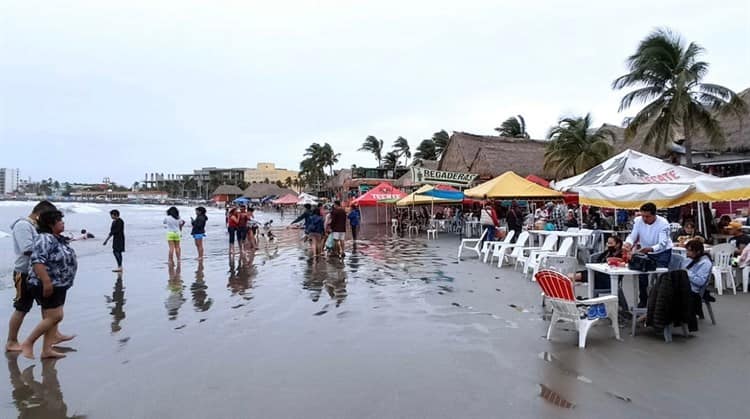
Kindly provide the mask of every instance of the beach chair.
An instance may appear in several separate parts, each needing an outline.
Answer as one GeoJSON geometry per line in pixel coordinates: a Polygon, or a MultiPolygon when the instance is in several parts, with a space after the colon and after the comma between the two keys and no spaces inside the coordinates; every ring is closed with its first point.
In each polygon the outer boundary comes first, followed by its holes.
{"type": "Polygon", "coordinates": [[[458,249],[458,257],[459,262],[461,259],[461,255],[464,249],[469,250],[476,253],[479,258],[481,258],[480,246],[488,230],[484,230],[481,235],[478,239],[462,239],[461,243],[458,249]]]}
{"type": "Polygon", "coordinates": [[[571,236],[564,239],[556,252],[532,251],[529,256],[524,267],[524,275],[526,275],[531,268],[533,275],[534,275],[540,270],[540,261],[543,256],[552,255],[563,257],[568,255],[573,245],[574,240],[571,236]]]}
{"type": "Polygon", "coordinates": [[[498,257],[498,268],[501,268],[506,258],[507,258],[509,262],[516,259],[518,255],[515,249],[520,249],[524,247],[529,239],[530,235],[527,231],[522,231],[515,243],[502,244],[496,247],[492,254],[492,258],[498,257]],[[507,254],[507,251],[513,249],[510,255],[507,254]]]}
{"type": "Polygon", "coordinates": [[[748,285],[750,277],[750,266],[746,266],[741,269],[742,277],[742,281],[743,291],[744,293],[748,293],[748,285]]]}
{"type": "Polygon", "coordinates": [[[723,290],[725,283],[736,295],[736,287],[734,275],[734,269],[731,265],[731,261],[735,248],[734,244],[727,243],[713,246],[712,250],[712,254],[714,261],[712,272],[714,277],[718,295],[723,295],[723,290]],[[726,276],[726,283],[723,281],[726,276]]]}
{"type": "Polygon", "coordinates": [[[541,247],[525,247],[517,257],[515,261],[514,269],[517,269],[519,264],[523,264],[522,266],[526,267],[528,259],[533,251],[551,252],[554,251],[556,245],[559,237],[555,234],[549,234],[545,239],[541,247]],[[529,252],[528,254],[525,252],[529,252]]]}
{"type": "Polygon", "coordinates": [[[576,300],[572,280],[561,273],[550,270],[542,270],[536,273],[535,278],[552,308],[552,316],[550,325],[547,332],[546,339],[550,340],[552,330],[559,321],[572,322],[579,334],[578,348],[585,348],[588,331],[600,318],[589,319],[587,315],[588,309],[593,305],[603,304],[606,309],[606,316],[611,320],[616,340],[620,340],[617,307],[617,296],[611,295],[583,300],[576,300]]]}
{"type": "Polygon", "coordinates": [[[498,247],[504,244],[511,245],[511,241],[515,234],[515,231],[512,230],[507,232],[505,239],[501,241],[484,241],[482,252],[484,256],[483,262],[487,262],[489,257],[491,264],[492,258],[488,256],[494,257],[495,252],[498,247]]]}

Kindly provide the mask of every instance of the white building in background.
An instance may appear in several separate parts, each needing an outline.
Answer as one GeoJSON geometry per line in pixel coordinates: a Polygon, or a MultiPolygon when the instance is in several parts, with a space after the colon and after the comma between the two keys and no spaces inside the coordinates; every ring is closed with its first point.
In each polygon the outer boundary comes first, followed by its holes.
{"type": "Polygon", "coordinates": [[[0,195],[4,195],[13,193],[18,189],[19,183],[19,169],[4,168],[0,168],[0,195]]]}

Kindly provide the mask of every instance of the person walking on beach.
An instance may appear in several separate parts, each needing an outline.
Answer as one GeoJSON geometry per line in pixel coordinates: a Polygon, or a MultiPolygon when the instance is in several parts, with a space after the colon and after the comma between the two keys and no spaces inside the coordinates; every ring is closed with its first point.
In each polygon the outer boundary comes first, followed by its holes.
{"type": "Polygon", "coordinates": [[[176,256],[178,264],[181,260],[181,251],[180,244],[182,227],[184,226],[185,222],[180,218],[178,209],[174,206],[167,209],[167,217],[162,221],[167,230],[167,239],[169,247],[169,253],[168,260],[170,265],[174,263],[174,257],[176,256]]]}
{"type": "Polygon", "coordinates": [[[487,202],[484,207],[481,211],[480,216],[480,222],[483,228],[486,233],[483,241],[494,241],[495,239],[496,228],[500,225],[496,215],[495,211],[490,202],[487,202]]]}
{"type": "Polygon", "coordinates": [[[333,209],[331,212],[331,227],[334,243],[334,252],[336,252],[340,258],[344,258],[345,239],[347,216],[346,211],[343,209],[339,200],[335,200],[333,209]]]}
{"type": "Polygon", "coordinates": [[[33,305],[34,299],[28,288],[28,276],[34,239],[38,236],[37,228],[39,216],[44,212],[57,210],[53,204],[46,200],[38,203],[32,210],[28,217],[20,218],[10,226],[16,258],[13,270],[14,285],[16,290],[13,306],[15,310],[9,319],[8,335],[6,345],[6,351],[20,351],[21,349],[18,339],[18,333],[25,317],[33,305]]]}
{"type": "Polygon", "coordinates": [[[306,223],[305,232],[310,238],[311,242],[310,247],[313,258],[317,258],[320,254],[322,250],[322,240],[325,229],[323,216],[322,218],[320,211],[317,207],[314,211],[313,209],[306,223]]]}
{"type": "Polygon", "coordinates": [[[232,255],[234,254],[234,244],[237,237],[238,217],[238,212],[236,208],[231,208],[228,213],[227,218],[227,229],[229,237],[229,254],[232,255]]]}
{"type": "Polygon", "coordinates": [[[204,207],[200,206],[195,209],[196,217],[194,220],[191,216],[191,235],[194,239],[198,255],[199,260],[203,259],[204,252],[203,241],[204,237],[205,239],[206,232],[205,228],[207,220],[206,211],[204,207]]]}
{"type": "Polygon", "coordinates": [[[249,251],[253,251],[258,248],[257,237],[257,224],[254,219],[254,213],[255,209],[251,207],[252,208],[248,208],[247,217],[248,220],[247,225],[247,230],[246,247],[249,247],[249,251]]]}
{"type": "Polygon", "coordinates": [[[120,217],[120,212],[116,209],[110,210],[110,215],[112,219],[112,222],[109,235],[102,244],[106,246],[110,238],[112,239],[112,247],[114,256],[118,267],[112,271],[115,272],[122,272],[122,254],[125,250],[124,222],[120,217]]]}
{"type": "Polygon", "coordinates": [[[353,242],[353,245],[357,246],[356,245],[359,229],[361,218],[360,210],[357,203],[352,203],[350,211],[348,215],[348,219],[350,224],[353,242]]]}
{"type": "Polygon", "coordinates": [[[237,214],[237,236],[239,249],[241,254],[246,251],[246,244],[248,232],[248,225],[249,219],[247,211],[244,205],[240,207],[240,210],[237,214]]]}
{"type": "Polygon", "coordinates": [[[515,232],[514,236],[511,240],[511,243],[515,243],[521,232],[523,227],[523,215],[516,201],[513,200],[509,209],[506,216],[507,220],[508,230],[515,232]]]}
{"type": "Polygon", "coordinates": [[[60,342],[57,327],[63,319],[63,309],[68,289],[72,286],[77,270],[77,260],[75,252],[68,244],[67,240],[62,235],[64,228],[63,214],[57,210],[43,212],[40,216],[38,226],[39,234],[34,240],[31,258],[31,267],[28,280],[30,289],[37,302],[42,308],[42,319],[25,341],[21,345],[21,351],[26,358],[34,359],[33,346],[40,336],[44,336],[43,348],[41,358],[63,358],[65,354],[53,350],[53,345],[60,342]]]}
{"type": "MultiPolygon", "coordinates": [[[[634,244],[639,243],[640,245],[638,252],[645,255],[656,262],[657,267],[668,268],[671,258],[673,244],[670,235],[670,229],[669,222],[664,218],[656,214],[657,210],[655,204],[649,202],[640,207],[640,216],[635,219],[632,231],[625,241],[623,248],[629,252],[633,249],[634,244]]],[[[647,304],[648,294],[648,274],[643,274],[639,276],[639,299],[638,308],[645,308],[647,304]]]]}

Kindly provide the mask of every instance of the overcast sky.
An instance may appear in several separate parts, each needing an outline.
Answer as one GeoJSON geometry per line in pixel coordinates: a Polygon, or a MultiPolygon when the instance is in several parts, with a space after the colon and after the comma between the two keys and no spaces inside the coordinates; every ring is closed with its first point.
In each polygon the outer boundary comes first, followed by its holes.
{"type": "Polygon", "coordinates": [[[616,113],[621,92],[611,91],[611,80],[625,72],[624,60],[654,27],[667,26],[705,47],[711,67],[707,80],[741,91],[750,85],[750,2],[746,0],[710,2],[702,1],[460,1],[450,0],[306,1],[130,0],[126,2],[0,0],[0,167],[20,167],[23,177],[99,182],[105,175],[127,186],[147,172],[181,173],[205,166],[253,167],[258,161],[276,162],[281,167],[297,169],[307,144],[328,141],[341,156],[339,167],[374,164],[371,154],[356,151],[367,135],[375,135],[390,144],[401,134],[413,147],[439,129],[489,134],[508,116],[524,114],[532,137],[541,139],[560,116],[592,112],[596,124],[621,122],[627,114],[616,113]]]}

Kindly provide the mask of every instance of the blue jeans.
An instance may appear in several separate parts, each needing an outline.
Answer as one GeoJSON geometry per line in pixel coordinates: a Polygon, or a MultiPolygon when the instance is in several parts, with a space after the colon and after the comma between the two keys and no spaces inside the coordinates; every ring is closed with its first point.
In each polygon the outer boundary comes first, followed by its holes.
{"type": "MultiPolygon", "coordinates": [[[[648,293],[649,275],[643,274],[639,276],[639,301],[638,308],[645,308],[647,305],[648,293]]],[[[668,249],[659,253],[650,253],[646,255],[657,263],[657,267],[663,268],[667,268],[669,265],[672,253],[671,249],[668,249]]]]}
{"type": "Polygon", "coordinates": [[[493,225],[485,225],[483,227],[486,232],[483,241],[494,241],[495,239],[495,226],[493,225]]]}

